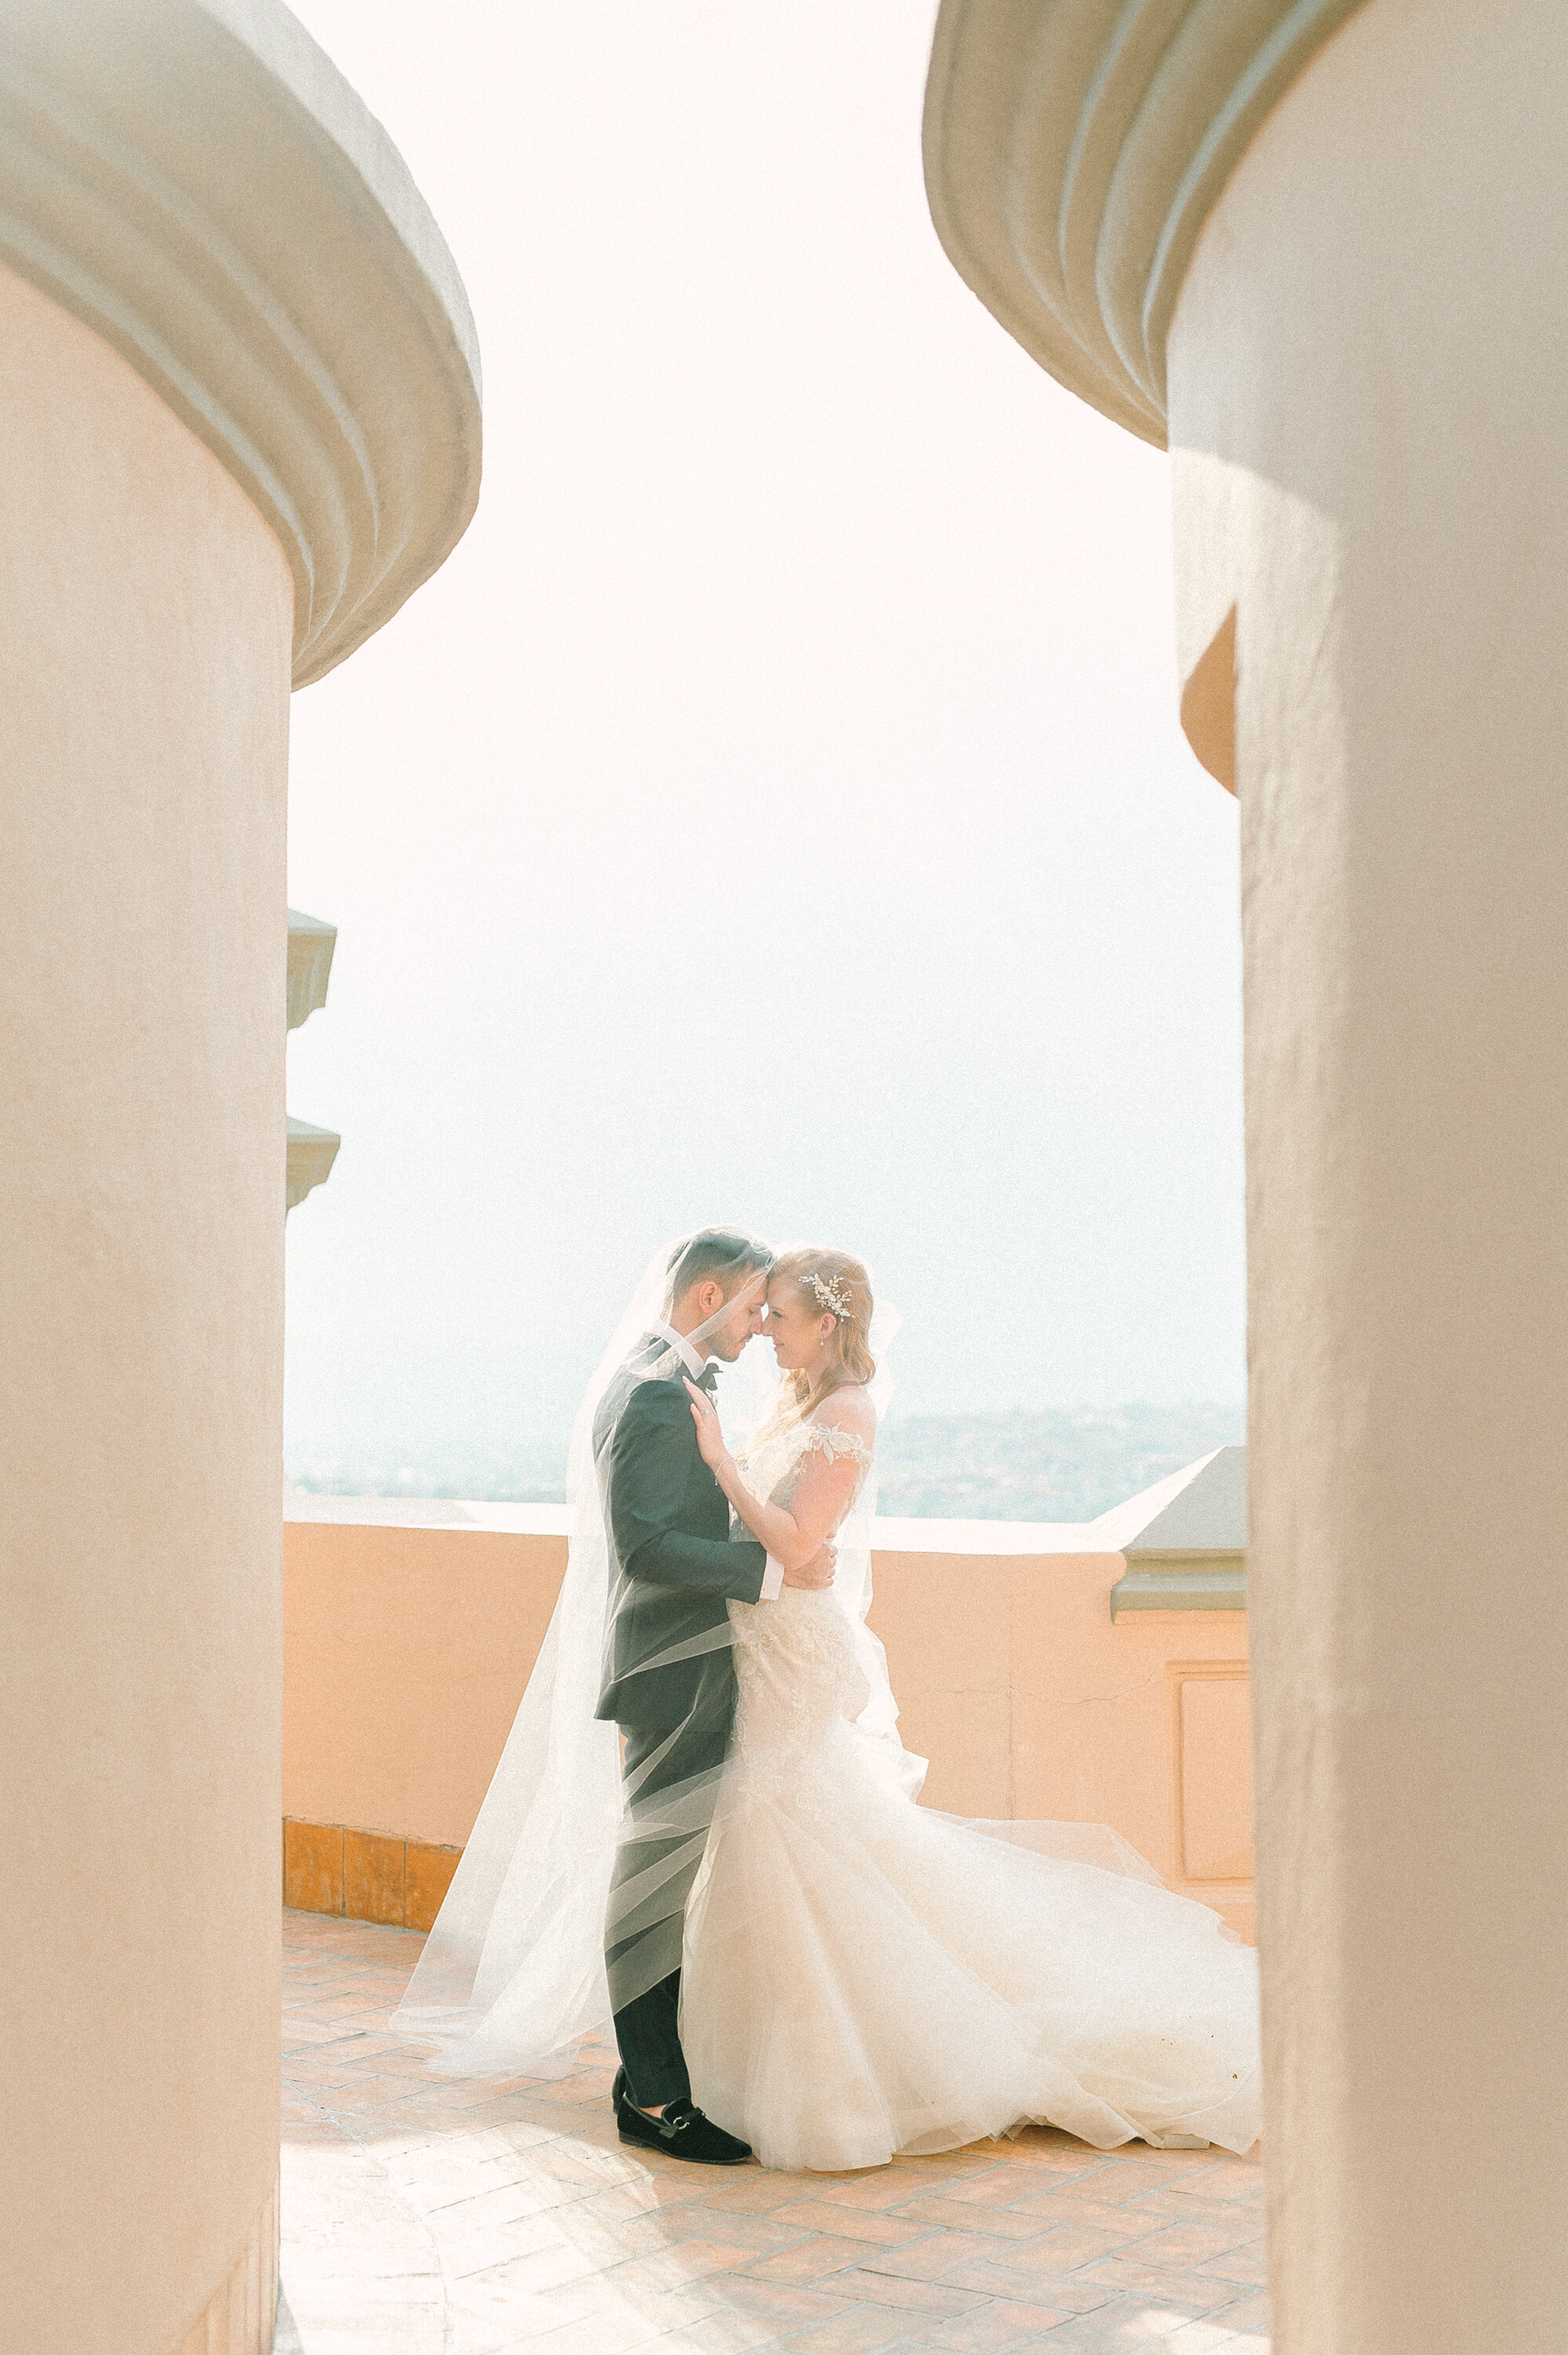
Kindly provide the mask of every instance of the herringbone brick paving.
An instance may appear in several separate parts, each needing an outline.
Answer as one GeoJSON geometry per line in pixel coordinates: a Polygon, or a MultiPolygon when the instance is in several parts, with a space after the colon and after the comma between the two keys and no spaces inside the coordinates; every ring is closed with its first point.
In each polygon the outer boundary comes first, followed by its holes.
{"type": "Polygon", "coordinates": [[[801,2355],[996,2355],[1037,2347],[1062,2354],[1267,2355],[1260,2165],[1218,2153],[1095,2152],[1053,2129],[850,2176],[697,2169],[620,2146],[607,2105],[614,2053],[594,2043],[561,2080],[446,2081],[425,2071],[426,2046],[387,2029],[422,1942],[418,1934],[304,1913],[285,1913],[283,2149],[285,2316],[277,2346],[312,2355],[730,2355],[767,2347],[801,2355]]]}

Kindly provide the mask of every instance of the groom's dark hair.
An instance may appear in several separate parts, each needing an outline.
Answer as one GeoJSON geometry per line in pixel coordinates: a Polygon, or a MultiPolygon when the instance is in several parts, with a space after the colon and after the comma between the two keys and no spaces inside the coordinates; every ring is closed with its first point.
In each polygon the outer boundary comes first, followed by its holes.
{"type": "Polygon", "coordinates": [[[727,1295],[747,1275],[771,1268],[774,1253],[757,1239],[734,1230],[710,1229],[698,1231],[675,1247],[669,1265],[664,1306],[666,1315],[694,1285],[711,1279],[719,1283],[727,1295]]]}

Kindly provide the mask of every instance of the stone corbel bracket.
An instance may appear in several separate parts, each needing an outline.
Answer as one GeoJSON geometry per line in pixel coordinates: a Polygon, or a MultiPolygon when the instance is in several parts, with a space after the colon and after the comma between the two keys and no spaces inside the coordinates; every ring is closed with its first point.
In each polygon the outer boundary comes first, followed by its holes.
{"type": "MultiPolygon", "coordinates": [[[[335,926],[291,908],[288,911],[287,1027],[291,1031],[325,1003],[331,965],[337,935],[335,926]]],[[[342,1143],[339,1134],[288,1116],[287,1124],[285,1216],[328,1177],[342,1143]]]]}
{"type": "Polygon", "coordinates": [[[291,1115],[287,1119],[285,1216],[329,1176],[342,1140],[338,1134],[301,1121],[291,1115]]]}
{"type": "Polygon", "coordinates": [[[324,1005],[337,935],[336,926],[291,908],[287,911],[288,931],[287,968],[287,1028],[291,1031],[324,1005]]]}
{"type": "Polygon", "coordinates": [[[7,0],[0,16],[0,259],[110,342],[218,458],[277,532],[295,580],[294,685],[319,678],[380,626],[443,560],[465,528],[478,498],[481,457],[480,363],[473,321],[454,262],[407,168],[382,128],[280,0],[7,0]]]}
{"type": "Polygon", "coordinates": [[[1209,212],[1246,144],[1287,86],[1361,0],[941,0],[924,106],[925,178],[935,227],[958,272],[1019,343],[1066,388],[1148,442],[1166,446],[1165,343],[1183,275],[1209,212]]]}

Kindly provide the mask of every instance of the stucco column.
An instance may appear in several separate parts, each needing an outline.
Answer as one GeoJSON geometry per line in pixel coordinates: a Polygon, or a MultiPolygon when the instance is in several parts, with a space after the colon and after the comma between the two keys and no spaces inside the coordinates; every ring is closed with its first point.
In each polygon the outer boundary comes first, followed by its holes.
{"type": "Polygon", "coordinates": [[[1551,0],[1370,0],[1284,96],[1231,178],[1196,248],[1167,345],[1185,667],[1234,608],[1235,743],[1244,874],[1253,1610],[1276,2343],[1282,2355],[1555,2355],[1568,2339],[1563,2240],[1568,2167],[1568,1593],[1557,1538],[1568,1518],[1568,18],[1551,0]]]}
{"type": "Polygon", "coordinates": [[[135,2349],[167,2355],[238,2265],[258,2337],[274,2288],[278,1964],[272,1847],[278,1802],[283,1071],[284,834],[292,586],[277,541],[241,491],[114,351],[10,272],[0,270],[0,707],[5,712],[5,856],[0,861],[0,955],[10,1149],[0,1158],[8,1629],[1,1652],[8,1844],[5,2332],[29,2350],[135,2349]]]}
{"type": "Polygon", "coordinates": [[[288,695],[350,653],[446,555],[471,513],[479,475],[478,353],[456,270],[387,137],[276,0],[6,0],[0,32],[0,1018],[7,1143],[0,1160],[0,1840],[7,1891],[0,2093],[0,2345],[45,2355],[263,2355],[272,2340],[277,2277],[282,1300],[288,695]]]}
{"type": "Polygon", "coordinates": [[[1546,0],[941,0],[927,95],[925,169],[935,224],[956,267],[1000,320],[1062,383],[1173,457],[1182,724],[1201,761],[1241,798],[1244,900],[1251,1388],[1249,1541],[1271,2255],[1276,2355],[1556,2355],[1567,2339],[1568,2036],[1561,2020],[1568,1952],[1568,1590],[1556,1558],[1568,1490],[1568,16],[1546,0]]]}

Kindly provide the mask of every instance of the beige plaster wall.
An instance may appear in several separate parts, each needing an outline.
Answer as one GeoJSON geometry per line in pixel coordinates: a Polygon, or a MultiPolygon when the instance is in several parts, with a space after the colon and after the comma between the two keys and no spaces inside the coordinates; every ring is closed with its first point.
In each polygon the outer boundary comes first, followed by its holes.
{"type": "MultiPolygon", "coordinates": [[[[1247,1746],[1245,1614],[1109,1614],[1108,1591],[1126,1568],[1121,1554],[997,1554],[937,1550],[943,1524],[931,1523],[920,1545],[874,1554],[873,1625],[886,1646],[906,1743],[932,1761],[924,1797],[934,1806],[984,1817],[1037,1817],[1111,1822],[1171,1880],[1221,1910],[1246,1934],[1251,1929],[1250,1775],[1247,1746]]],[[[555,1604],[567,1544],[557,1534],[291,1522],[285,1526],[284,1814],[294,1819],[455,1846],[466,1841],[555,1604]]]]}
{"type": "Polygon", "coordinates": [[[1278,2355],[1442,2355],[1490,2347],[1542,2355],[1568,2340],[1563,2186],[1568,2179],[1568,1755],[1562,1736],[1568,1609],[1556,1535],[1568,1522],[1568,1238],[1563,1172],[1568,1165],[1568,478],[1567,15],[1550,0],[1369,0],[1279,104],[1230,182],[1199,246],[1174,322],[1169,357],[1184,666],[1235,607],[1236,762],[1243,833],[1251,1365],[1249,1578],[1258,1680],[1258,1800],[1274,2306],[1278,2355]]]}
{"type": "Polygon", "coordinates": [[[30,2355],[168,2355],[199,2327],[204,2349],[247,2350],[270,2334],[276,2162],[279,1513],[283,1146],[284,820],[291,583],[277,545],[228,475],[119,356],[42,295],[0,270],[0,711],[4,716],[0,952],[8,1146],[0,1161],[0,1447],[7,1631],[0,1647],[1,1805],[11,1899],[0,2103],[0,2339],[30,2355]]]}

